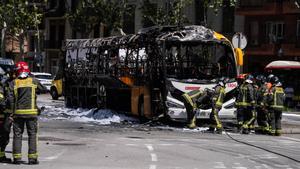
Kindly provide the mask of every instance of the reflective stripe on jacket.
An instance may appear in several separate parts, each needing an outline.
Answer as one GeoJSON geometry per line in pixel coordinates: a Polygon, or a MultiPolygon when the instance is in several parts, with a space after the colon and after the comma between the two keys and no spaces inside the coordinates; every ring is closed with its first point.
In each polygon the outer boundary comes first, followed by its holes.
{"type": "Polygon", "coordinates": [[[30,77],[23,79],[19,78],[14,80],[14,85],[15,105],[15,110],[14,114],[17,115],[35,116],[39,113],[38,112],[36,104],[36,90],[37,86],[31,77],[30,77]]]}
{"type": "Polygon", "coordinates": [[[225,95],[225,88],[221,86],[216,86],[214,95],[212,101],[213,99],[214,106],[218,107],[216,108],[221,108],[223,104],[225,95]]]}
{"type": "Polygon", "coordinates": [[[239,88],[238,95],[236,101],[236,106],[242,107],[253,106],[255,104],[254,91],[253,86],[251,84],[247,83],[243,83],[239,88]]]}
{"type": "Polygon", "coordinates": [[[284,109],[284,105],[285,95],[284,91],[282,87],[277,87],[275,86],[271,88],[271,96],[272,94],[271,104],[270,104],[273,109],[281,111],[284,109]]]}

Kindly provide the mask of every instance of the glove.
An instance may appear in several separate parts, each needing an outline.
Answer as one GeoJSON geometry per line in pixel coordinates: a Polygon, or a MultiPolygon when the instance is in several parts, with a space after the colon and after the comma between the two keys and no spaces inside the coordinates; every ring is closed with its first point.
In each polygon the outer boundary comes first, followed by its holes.
{"type": "Polygon", "coordinates": [[[3,126],[5,131],[8,132],[10,132],[11,128],[11,127],[13,120],[11,116],[11,114],[6,114],[5,117],[3,126]]]}
{"type": "Polygon", "coordinates": [[[45,107],[43,106],[40,108],[38,108],[38,115],[42,115],[41,114],[45,109],[45,107]]]}

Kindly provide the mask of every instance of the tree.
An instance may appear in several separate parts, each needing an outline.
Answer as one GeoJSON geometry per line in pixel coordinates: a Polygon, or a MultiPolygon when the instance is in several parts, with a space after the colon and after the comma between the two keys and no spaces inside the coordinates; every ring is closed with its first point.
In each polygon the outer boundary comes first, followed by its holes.
{"type": "MultiPolygon", "coordinates": [[[[2,2],[0,5],[0,13],[4,15],[0,15],[0,23],[2,31],[2,39],[1,44],[2,48],[1,55],[3,57],[5,57],[5,38],[8,33],[13,36],[17,37],[19,41],[20,45],[20,55],[23,55],[24,51],[24,37],[28,34],[28,30],[37,29],[38,29],[38,25],[41,23],[42,17],[42,10],[36,7],[34,0],[30,5],[28,1],[24,0],[2,0],[2,2]]],[[[39,1],[39,3],[46,3],[46,1],[39,1]]]]}
{"type": "Polygon", "coordinates": [[[165,7],[159,6],[156,4],[151,2],[151,0],[143,0],[141,8],[141,10],[143,14],[143,23],[145,27],[156,25],[180,25],[189,22],[187,18],[183,13],[184,8],[188,5],[191,4],[191,0],[167,0],[166,6],[165,7]]]}
{"type": "MultiPolygon", "coordinates": [[[[162,25],[167,25],[165,24],[174,25],[180,25],[185,23],[189,23],[186,17],[183,13],[183,10],[193,1],[189,0],[167,0],[166,7],[158,7],[156,3],[151,3],[151,0],[143,0],[143,3],[141,8],[143,15],[143,23],[145,26],[162,25]]],[[[216,14],[217,14],[220,8],[224,7],[225,3],[229,2],[232,7],[236,4],[236,0],[197,0],[203,3],[204,9],[204,14],[205,24],[207,19],[207,11],[209,8],[213,9],[216,14]]]]}
{"type": "MultiPolygon", "coordinates": [[[[92,0],[94,1],[86,0],[82,0],[78,2],[76,9],[72,10],[70,8],[65,16],[69,21],[73,29],[74,30],[79,32],[85,37],[89,37],[94,27],[101,24],[106,26],[107,30],[121,29],[123,25],[123,17],[125,13],[129,10],[126,0],[118,1],[120,0],[92,0]]],[[[112,32],[108,32],[109,35],[112,32]]]]}
{"type": "MultiPolygon", "coordinates": [[[[235,6],[237,1],[238,0],[205,0],[203,1],[204,11],[204,23],[206,26],[207,22],[207,12],[209,8],[213,10],[216,15],[218,14],[219,10],[220,9],[227,6],[225,5],[228,4],[231,6],[235,6]]],[[[197,1],[201,1],[203,0],[199,0],[197,1]]]]}

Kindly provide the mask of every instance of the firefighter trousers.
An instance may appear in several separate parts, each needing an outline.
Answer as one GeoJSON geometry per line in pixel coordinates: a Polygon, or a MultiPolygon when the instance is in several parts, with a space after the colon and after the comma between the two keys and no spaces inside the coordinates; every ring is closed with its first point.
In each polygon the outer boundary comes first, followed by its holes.
{"type": "Polygon", "coordinates": [[[219,110],[221,109],[217,108],[212,108],[212,112],[210,114],[210,128],[213,128],[222,129],[222,124],[219,117],[219,110]]]}
{"type": "Polygon", "coordinates": [[[242,110],[240,110],[242,115],[242,117],[239,117],[242,119],[243,123],[242,127],[244,131],[245,130],[249,130],[253,128],[254,128],[253,123],[256,117],[255,112],[253,108],[253,107],[248,106],[246,107],[239,108],[242,110]]]}
{"type": "Polygon", "coordinates": [[[5,115],[5,117],[0,119],[0,157],[5,157],[5,150],[7,145],[8,145],[9,141],[10,137],[9,139],[10,129],[11,123],[10,123],[6,120],[10,120],[7,118],[9,117],[5,115]],[[7,126],[8,125],[10,126],[7,126]]]}
{"type": "Polygon", "coordinates": [[[189,102],[187,99],[183,99],[184,104],[186,109],[187,116],[187,120],[188,124],[191,124],[193,120],[195,117],[194,103],[193,102],[189,102]]]}
{"type": "Polygon", "coordinates": [[[261,107],[257,107],[256,109],[257,113],[257,119],[258,129],[263,132],[264,131],[268,131],[269,129],[268,120],[268,116],[266,111],[261,107]]]}
{"type": "Polygon", "coordinates": [[[283,111],[276,110],[271,108],[270,111],[271,131],[270,130],[271,134],[281,134],[281,128],[282,130],[281,126],[282,112],[283,111]]]}
{"type": "Polygon", "coordinates": [[[25,125],[26,125],[28,136],[28,159],[36,159],[38,158],[37,149],[37,140],[38,142],[37,136],[38,126],[37,119],[36,117],[30,118],[26,118],[16,117],[15,119],[14,117],[13,128],[13,158],[16,160],[18,160],[22,158],[22,151],[21,153],[22,147],[22,138],[24,130],[25,125]]]}
{"type": "Polygon", "coordinates": [[[237,107],[237,125],[238,129],[241,129],[244,121],[243,110],[243,108],[241,107],[237,107]]]}

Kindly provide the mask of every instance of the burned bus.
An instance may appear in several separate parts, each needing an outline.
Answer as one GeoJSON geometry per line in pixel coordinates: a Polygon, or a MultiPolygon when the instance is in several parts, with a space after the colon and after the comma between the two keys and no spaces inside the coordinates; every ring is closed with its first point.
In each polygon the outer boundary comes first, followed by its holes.
{"type": "MultiPolygon", "coordinates": [[[[136,34],[94,39],[67,39],[65,48],[66,52],[64,80],[64,86],[65,102],[67,107],[100,108],[107,108],[128,113],[143,119],[148,119],[162,115],[170,118],[174,120],[182,120],[186,119],[186,114],[184,106],[180,96],[185,92],[192,90],[201,90],[215,86],[218,78],[224,77],[228,77],[233,80],[226,85],[227,96],[223,107],[220,113],[221,118],[234,117],[234,98],[231,92],[237,85],[234,79],[239,73],[238,64],[242,59],[242,53],[240,49],[234,49],[229,41],[224,36],[202,26],[186,26],[182,27],[172,26],[167,26],[163,27],[155,27],[145,28],[141,30],[136,34]]],[[[199,110],[197,118],[209,118],[210,109],[205,110],[199,110]]]]}

